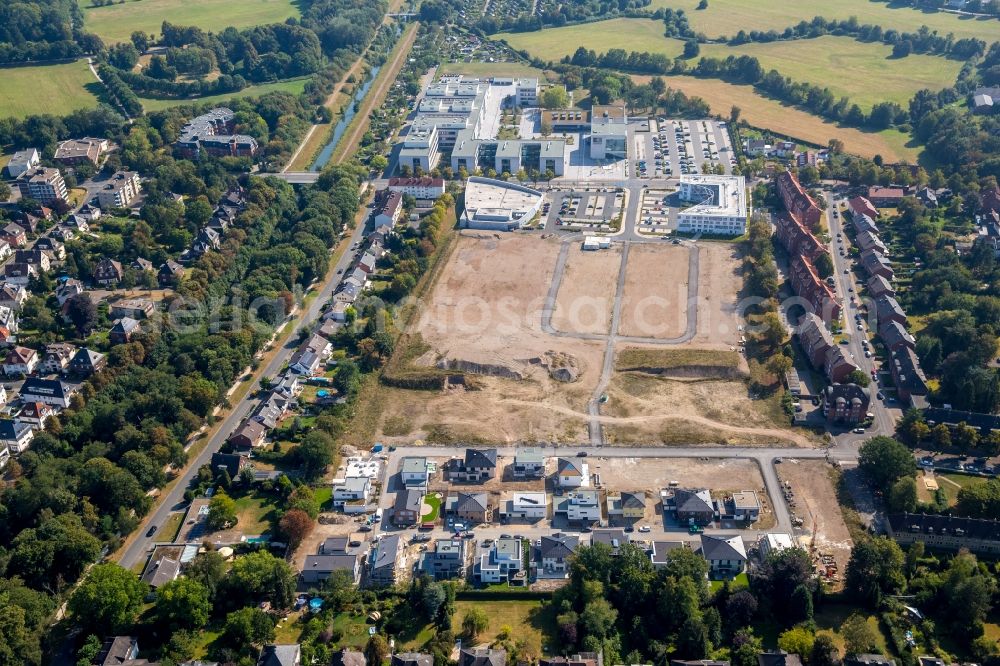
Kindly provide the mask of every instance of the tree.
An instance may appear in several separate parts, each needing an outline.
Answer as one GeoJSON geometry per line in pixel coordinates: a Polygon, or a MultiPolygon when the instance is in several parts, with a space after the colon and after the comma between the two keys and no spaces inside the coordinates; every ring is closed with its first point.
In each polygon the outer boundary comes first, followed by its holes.
{"type": "Polygon", "coordinates": [[[430,621],[434,621],[437,617],[441,607],[445,604],[447,596],[443,585],[437,582],[429,582],[424,587],[421,597],[421,605],[424,611],[425,617],[430,621]]]}
{"type": "Polygon", "coordinates": [[[792,359],[782,353],[778,353],[769,358],[765,366],[768,372],[780,382],[784,376],[792,367],[792,359]]]}
{"type": "Polygon", "coordinates": [[[381,666],[389,656],[389,647],[384,637],[379,634],[373,634],[369,639],[365,647],[364,652],[367,664],[371,666],[381,666]]]}
{"type": "Polygon", "coordinates": [[[697,41],[693,39],[690,39],[685,42],[682,57],[685,59],[692,59],[697,57],[700,53],[700,47],[697,41]]]}
{"type": "Polygon", "coordinates": [[[840,633],[844,638],[847,655],[853,655],[865,654],[878,651],[878,635],[871,625],[867,618],[856,613],[846,619],[840,628],[840,633]]]}
{"type": "Polygon", "coordinates": [[[220,491],[213,496],[209,504],[209,509],[206,518],[206,523],[209,528],[213,530],[219,530],[228,528],[236,524],[237,520],[236,502],[226,494],[220,491]]]}
{"type": "Polygon", "coordinates": [[[912,512],[916,509],[917,501],[917,493],[916,480],[911,477],[903,477],[897,481],[891,488],[887,500],[889,509],[894,512],[912,512]]]}
{"type": "Polygon", "coordinates": [[[839,650],[830,635],[824,633],[816,636],[813,644],[812,649],[808,662],[811,666],[840,666],[839,650]]]}
{"type": "Polygon", "coordinates": [[[266,551],[257,551],[237,559],[233,564],[227,582],[230,593],[238,598],[249,599],[270,598],[273,605],[279,608],[285,608],[290,606],[294,595],[296,578],[295,572],[284,559],[277,558],[266,551]]]}
{"type": "Polygon", "coordinates": [[[130,40],[135,48],[141,53],[143,53],[149,49],[149,37],[144,31],[133,31],[130,36],[130,40]]]}
{"type": "Polygon", "coordinates": [[[471,608],[463,617],[461,625],[464,633],[473,640],[488,627],[489,620],[488,616],[484,610],[480,608],[471,608]]]}
{"type": "Polygon", "coordinates": [[[241,652],[245,652],[252,646],[259,647],[274,640],[275,631],[273,622],[267,614],[258,608],[243,608],[227,615],[221,638],[224,643],[231,646],[241,652]]]}
{"type": "Polygon", "coordinates": [[[855,369],[850,372],[847,377],[847,382],[855,384],[862,387],[868,387],[870,383],[869,377],[860,369],[855,369]]]}
{"type": "Polygon", "coordinates": [[[585,634],[603,639],[609,636],[613,631],[618,615],[617,611],[605,598],[595,598],[588,602],[580,616],[580,622],[585,634]]]}
{"type": "Polygon", "coordinates": [[[41,663],[41,652],[38,640],[26,623],[25,612],[23,608],[13,604],[9,604],[4,596],[0,596],[0,666],[33,666],[41,663]]]}
{"type": "Polygon", "coordinates": [[[376,155],[371,158],[370,165],[371,169],[375,171],[380,173],[385,170],[388,166],[388,160],[385,156],[381,155],[376,155]]]}
{"type": "Polygon", "coordinates": [[[834,271],[834,266],[831,256],[826,252],[822,252],[817,258],[815,262],[815,266],[820,277],[824,279],[833,275],[834,271]]]}
{"type": "Polygon", "coordinates": [[[286,512],[279,521],[279,530],[285,537],[293,550],[297,548],[314,527],[314,522],[306,512],[300,509],[293,509],[286,512]]]}
{"type": "Polygon", "coordinates": [[[893,541],[885,537],[872,537],[863,539],[854,545],[845,575],[845,590],[861,602],[876,608],[884,594],[895,594],[901,590],[905,582],[903,571],[905,564],[905,557],[900,547],[893,541]]]}
{"type": "Polygon", "coordinates": [[[903,444],[894,439],[883,436],[877,436],[868,440],[859,449],[859,467],[871,481],[876,488],[886,490],[897,480],[905,476],[913,476],[916,472],[916,464],[912,454],[903,444]]]}
{"type": "Polygon", "coordinates": [[[10,186],[5,182],[0,184],[0,202],[4,202],[8,201],[12,193],[10,186]]]}
{"type": "Polygon", "coordinates": [[[741,116],[742,110],[740,106],[733,105],[730,110],[729,119],[730,124],[734,125],[738,124],[741,116]]]}
{"type": "Polygon", "coordinates": [[[97,320],[97,308],[88,293],[79,293],[70,298],[67,304],[67,315],[79,334],[83,336],[89,335],[97,320]]]}
{"type": "Polygon", "coordinates": [[[128,630],[140,609],[148,587],[132,573],[116,564],[98,564],[93,567],[84,581],[74,592],[69,602],[69,609],[78,623],[86,629],[107,633],[120,633],[128,630]]]}
{"type": "Polygon", "coordinates": [[[783,650],[791,654],[796,654],[804,656],[812,654],[815,638],[813,632],[803,626],[796,626],[780,634],[778,640],[778,647],[783,650]]]}
{"type": "Polygon", "coordinates": [[[196,556],[186,570],[187,578],[196,581],[206,588],[210,599],[214,599],[219,586],[225,578],[227,566],[225,559],[217,551],[207,551],[196,556]]]}
{"type": "Polygon", "coordinates": [[[736,592],[726,600],[725,612],[724,616],[731,627],[734,629],[750,626],[752,620],[757,611],[758,605],[756,598],[751,592],[745,589],[741,589],[736,592]]]}
{"type": "Polygon", "coordinates": [[[182,577],[166,583],[157,590],[156,607],[156,615],[162,626],[171,627],[175,630],[180,629],[197,629],[203,627],[208,621],[212,606],[209,597],[209,590],[202,584],[188,577],[182,577]]]}
{"type": "Polygon", "coordinates": [[[760,639],[755,636],[751,628],[747,628],[737,632],[734,636],[732,641],[731,660],[732,666],[757,666],[758,662],[758,656],[762,651],[762,644],[760,639]]]}
{"type": "Polygon", "coordinates": [[[569,106],[569,96],[564,86],[554,85],[545,89],[539,96],[539,101],[542,107],[548,109],[562,109],[569,106]]]}
{"type": "Polygon", "coordinates": [[[335,443],[330,435],[320,430],[311,430],[303,439],[295,453],[302,470],[303,477],[308,481],[318,478],[333,461],[335,447],[335,443]]]}

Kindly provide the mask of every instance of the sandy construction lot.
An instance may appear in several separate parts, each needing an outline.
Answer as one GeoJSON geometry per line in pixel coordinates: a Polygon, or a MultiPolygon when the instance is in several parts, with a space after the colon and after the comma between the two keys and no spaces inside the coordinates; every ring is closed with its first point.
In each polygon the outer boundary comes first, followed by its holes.
{"type": "Polygon", "coordinates": [[[741,322],[738,313],[739,294],[742,288],[741,262],[739,246],[731,243],[715,242],[699,242],[699,266],[698,319],[696,333],[693,339],[687,344],[691,347],[728,349],[736,346],[739,340],[739,326],[741,322]]]}
{"type": "Polygon", "coordinates": [[[662,246],[636,245],[632,247],[629,254],[619,328],[619,335],[671,339],[684,334],[688,324],[688,283],[690,250],[686,247],[667,244],[662,246]]]}
{"type": "Polygon", "coordinates": [[[807,535],[799,540],[809,550],[810,542],[815,548],[814,556],[829,555],[835,559],[842,579],[853,543],[839,506],[831,477],[831,466],[825,462],[817,460],[795,460],[786,458],[777,468],[779,478],[785,488],[790,489],[789,510],[793,517],[800,517],[807,535]]]}
{"type": "Polygon", "coordinates": [[[590,333],[607,334],[610,328],[612,308],[622,253],[621,246],[615,245],[608,249],[593,251],[583,251],[579,243],[571,243],[556,300],[556,305],[551,324],[556,330],[575,333],[590,333]]]}
{"type": "Polygon", "coordinates": [[[671,481],[677,481],[682,487],[693,488],[705,487],[720,492],[746,490],[761,491],[764,487],[763,477],[755,461],[743,459],[713,459],[701,460],[693,458],[589,458],[591,471],[600,475],[602,485],[613,490],[655,490],[658,499],[659,490],[666,488],[671,481]]]}

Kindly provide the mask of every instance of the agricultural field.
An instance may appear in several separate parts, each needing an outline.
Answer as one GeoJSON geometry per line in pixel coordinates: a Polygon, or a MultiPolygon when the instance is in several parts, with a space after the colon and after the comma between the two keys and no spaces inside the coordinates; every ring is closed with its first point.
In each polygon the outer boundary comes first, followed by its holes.
{"type": "Polygon", "coordinates": [[[547,60],[558,60],[567,55],[571,56],[581,45],[599,52],[604,52],[618,47],[627,51],[645,51],[665,54],[671,58],[681,56],[683,49],[683,41],[665,38],[663,22],[650,19],[619,18],[598,22],[547,29],[540,31],[516,33],[500,33],[495,37],[504,39],[512,47],[519,50],[526,50],[533,56],[547,60]]]}
{"type": "MultiPolygon", "coordinates": [[[[804,111],[783,104],[760,94],[750,86],[738,85],[715,79],[705,79],[688,76],[665,76],[668,87],[685,92],[688,96],[699,96],[710,104],[712,113],[727,117],[732,106],[738,106],[741,110],[741,118],[754,127],[769,129],[809,143],[825,145],[833,138],[843,141],[848,152],[870,158],[879,153],[889,162],[902,161],[916,162],[919,150],[907,144],[911,138],[897,130],[873,132],[840,126],[804,111]]],[[[642,83],[649,82],[650,76],[632,76],[633,80],[642,83]]]]}
{"type": "Polygon", "coordinates": [[[953,84],[962,65],[961,61],[941,57],[915,54],[901,59],[892,59],[890,46],[879,43],[863,43],[848,37],[825,36],[816,39],[749,44],[732,47],[720,44],[704,45],[701,50],[702,56],[725,58],[731,55],[749,55],[757,58],[765,71],[774,69],[796,81],[806,82],[829,88],[836,97],[845,96],[866,110],[879,101],[895,101],[904,107],[916,91],[926,88],[937,90],[953,84]]]}
{"type": "Polygon", "coordinates": [[[990,42],[1000,39],[1000,21],[993,19],[975,19],[938,11],[922,11],[906,7],[892,7],[887,3],[868,0],[843,0],[839,2],[826,2],[822,0],[800,0],[792,5],[784,3],[762,3],[757,0],[710,0],[706,10],[696,10],[698,0],[652,0],[650,9],[664,8],[684,9],[693,28],[711,37],[734,36],[741,30],[781,30],[802,20],[809,20],[816,16],[834,19],[846,19],[854,15],[861,24],[874,24],[903,31],[917,31],[923,24],[942,34],[953,33],[956,38],[975,37],[990,42]],[[789,16],[794,10],[794,18],[789,16]]]}
{"type": "Polygon", "coordinates": [[[187,104],[218,103],[233,99],[261,96],[268,93],[277,91],[288,92],[294,95],[301,94],[308,80],[307,76],[273,83],[249,86],[238,92],[187,99],[159,99],[139,97],[146,112],[153,112],[176,106],[187,104]]]}
{"type": "Polygon", "coordinates": [[[241,0],[235,3],[228,0],[140,0],[101,7],[84,6],[84,20],[87,31],[96,33],[107,43],[127,41],[134,30],[158,35],[164,21],[186,26],[196,26],[208,31],[218,32],[229,26],[240,28],[280,22],[299,15],[295,0],[241,0]]]}
{"type": "Polygon", "coordinates": [[[65,115],[77,110],[97,107],[99,100],[98,96],[103,89],[89,69],[85,59],[70,63],[38,66],[4,68],[0,70],[0,89],[3,93],[0,97],[0,117],[22,117],[34,114],[49,113],[57,115],[65,115]]]}

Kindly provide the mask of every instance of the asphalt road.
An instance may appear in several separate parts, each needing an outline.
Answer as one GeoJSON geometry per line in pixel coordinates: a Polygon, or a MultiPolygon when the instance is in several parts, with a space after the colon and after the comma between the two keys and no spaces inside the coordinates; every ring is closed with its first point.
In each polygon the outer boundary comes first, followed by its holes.
{"type": "MultiPolygon", "coordinates": [[[[285,345],[259,373],[244,398],[234,405],[208,444],[197,457],[190,460],[177,483],[160,500],[156,508],[136,529],[136,537],[120,556],[119,564],[128,569],[145,558],[153,546],[154,535],[148,538],[146,534],[150,526],[161,526],[171,514],[181,508],[184,503],[183,494],[201,466],[210,462],[212,454],[218,450],[241,421],[260,403],[254,396],[260,387],[259,377],[276,377],[299,345],[298,332],[319,319],[322,309],[343,278],[347,268],[354,259],[356,253],[348,249],[336,264],[336,270],[330,273],[330,277],[321,287],[319,293],[307,309],[298,319],[293,332],[285,345]]],[[[350,241],[352,245],[363,239],[366,225],[358,225],[353,232],[350,241]]]]}

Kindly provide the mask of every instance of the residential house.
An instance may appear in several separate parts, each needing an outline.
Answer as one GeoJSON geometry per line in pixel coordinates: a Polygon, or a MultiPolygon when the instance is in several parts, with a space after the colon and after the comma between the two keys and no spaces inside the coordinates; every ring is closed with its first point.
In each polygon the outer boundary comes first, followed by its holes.
{"type": "Polygon", "coordinates": [[[366,477],[355,477],[341,480],[334,483],[332,501],[334,508],[348,513],[360,513],[366,511],[369,507],[372,491],[371,479],[366,477]]]}
{"type": "Polygon", "coordinates": [[[79,280],[71,278],[67,278],[58,285],[55,292],[58,303],[61,307],[74,296],[84,292],[84,286],[79,280]]]}
{"type": "Polygon", "coordinates": [[[0,444],[0,470],[4,470],[6,466],[10,459],[11,453],[9,447],[5,444],[0,444]]]}
{"type": "Polygon", "coordinates": [[[866,197],[876,208],[890,208],[897,207],[903,198],[908,195],[908,188],[895,186],[870,186],[866,197]]]}
{"type": "Polygon", "coordinates": [[[612,555],[618,555],[621,547],[631,542],[624,530],[620,529],[597,529],[593,531],[591,541],[592,545],[601,544],[607,545],[611,549],[612,555]]]}
{"type": "Polygon", "coordinates": [[[516,492],[501,504],[500,514],[506,521],[514,520],[535,521],[547,517],[547,498],[545,492],[516,492]]]}
{"type": "Polygon", "coordinates": [[[105,257],[99,261],[93,272],[93,278],[96,283],[106,287],[114,287],[123,279],[124,275],[123,269],[120,262],[105,257]]]}
{"type": "Polygon", "coordinates": [[[391,656],[390,661],[390,666],[434,666],[434,660],[432,656],[428,654],[418,653],[396,653],[391,656]]]}
{"type": "Polygon", "coordinates": [[[459,657],[458,666],[506,666],[506,651],[501,649],[477,648],[463,648],[460,652],[459,657]]]}
{"type": "Polygon", "coordinates": [[[78,350],[68,365],[70,374],[79,377],[89,377],[96,373],[101,371],[107,364],[106,356],[102,353],[97,352],[85,347],[78,350]]]}
{"type": "Polygon", "coordinates": [[[76,215],[83,218],[86,222],[94,222],[100,219],[102,215],[102,212],[100,208],[87,203],[85,204],[77,211],[76,215]]]}
{"type": "Polygon", "coordinates": [[[45,426],[45,422],[51,416],[55,414],[55,410],[51,407],[43,402],[30,402],[25,404],[21,410],[17,415],[17,420],[27,424],[36,430],[42,430],[45,426]]]}
{"type": "Polygon", "coordinates": [[[557,483],[559,487],[568,488],[575,488],[586,487],[590,485],[589,465],[581,459],[563,458],[559,458],[557,462],[557,483]]]}
{"type": "Polygon", "coordinates": [[[859,196],[851,198],[847,203],[853,215],[864,215],[874,220],[879,217],[879,212],[869,199],[859,196]]]}
{"type": "Polygon", "coordinates": [[[9,377],[30,375],[39,366],[39,355],[35,350],[28,348],[19,346],[15,346],[8,351],[3,364],[4,373],[9,377]]]}
{"type": "Polygon", "coordinates": [[[856,214],[852,216],[852,223],[856,232],[858,233],[867,231],[874,234],[878,234],[879,230],[873,218],[863,214],[856,214]]]}
{"type": "Polygon", "coordinates": [[[141,326],[139,321],[129,317],[123,317],[115,322],[109,333],[109,341],[113,344],[124,344],[129,342],[141,332],[141,326]]]}
{"type": "Polygon", "coordinates": [[[857,365],[851,360],[840,346],[836,346],[827,350],[825,362],[823,368],[827,377],[831,382],[838,383],[845,383],[853,373],[859,369],[857,365]]]}
{"type": "Polygon", "coordinates": [[[13,253],[11,246],[7,241],[0,239],[0,261],[4,261],[8,259],[13,253]]]}
{"type": "Polygon", "coordinates": [[[300,576],[302,582],[309,585],[314,585],[326,582],[336,571],[345,571],[350,575],[355,585],[360,582],[361,574],[361,559],[358,553],[349,553],[345,551],[338,553],[323,553],[307,555],[300,576]]]}
{"type": "Polygon", "coordinates": [[[118,171],[111,176],[97,193],[99,205],[104,209],[127,208],[136,200],[141,192],[141,185],[138,172],[118,171]]]}
{"type": "Polygon", "coordinates": [[[357,267],[359,268],[370,276],[375,270],[377,258],[373,253],[367,252],[358,260],[357,267]]]}
{"type": "Polygon", "coordinates": [[[839,318],[841,311],[840,302],[834,290],[825,280],[821,278],[814,264],[805,257],[799,256],[793,256],[789,263],[791,285],[795,293],[801,298],[809,302],[813,311],[820,315],[824,321],[833,321],[839,318]]]}
{"type": "Polygon", "coordinates": [[[23,173],[16,181],[18,188],[23,199],[32,199],[46,205],[53,204],[57,202],[66,202],[68,198],[68,190],[59,169],[43,167],[39,167],[23,173]]]}
{"type": "Polygon", "coordinates": [[[776,185],[778,193],[782,200],[787,211],[798,223],[811,229],[817,229],[823,215],[818,205],[800,184],[795,174],[786,170],[776,176],[776,185]]]}
{"type": "Polygon", "coordinates": [[[551,535],[542,536],[540,540],[539,555],[543,571],[549,572],[567,572],[569,561],[579,547],[579,536],[565,534],[557,532],[551,535]]]}
{"type": "Polygon", "coordinates": [[[485,449],[466,448],[464,459],[456,458],[449,460],[445,467],[445,476],[450,481],[454,481],[477,483],[482,483],[496,477],[497,470],[497,452],[495,448],[485,449]]]}
{"type": "Polygon", "coordinates": [[[730,666],[730,662],[727,660],[722,660],[702,659],[700,660],[670,660],[669,666],[730,666]]]}
{"type": "Polygon", "coordinates": [[[674,511],[679,522],[687,524],[705,525],[712,522],[717,514],[709,489],[688,489],[678,488],[673,491],[672,501],[670,504],[674,511]]]}
{"type": "Polygon", "coordinates": [[[14,311],[19,311],[25,301],[28,297],[28,292],[22,285],[8,284],[3,284],[0,288],[0,307],[7,307],[14,311]]]}
{"type": "Polygon", "coordinates": [[[645,494],[641,492],[637,492],[621,491],[623,492],[609,493],[606,499],[608,514],[609,518],[619,518],[628,521],[641,520],[645,515],[646,502],[645,501],[645,494]]]}
{"type": "Polygon", "coordinates": [[[520,448],[515,452],[514,461],[512,467],[512,475],[515,480],[534,479],[540,479],[545,477],[545,457],[540,449],[532,448],[520,448]]]}
{"type": "Polygon", "coordinates": [[[27,449],[34,436],[34,432],[30,424],[20,421],[5,418],[0,420],[0,445],[8,448],[11,453],[16,454],[20,454],[27,449]]]}
{"type": "Polygon", "coordinates": [[[407,486],[418,485],[424,486],[428,481],[428,470],[426,457],[405,457],[401,462],[400,475],[402,483],[407,486]]]}
{"type": "Polygon", "coordinates": [[[445,510],[447,514],[460,518],[469,523],[480,524],[489,522],[493,519],[489,500],[489,496],[486,492],[472,493],[459,492],[448,495],[445,505],[445,510]]]}
{"type": "Polygon", "coordinates": [[[892,322],[896,322],[905,326],[908,322],[906,314],[898,302],[894,297],[887,295],[882,295],[874,300],[874,304],[878,329],[892,322]]]}
{"type": "Polygon", "coordinates": [[[27,236],[25,230],[19,225],[12,222],[4,226],[0,238],[8,244],[10,248],[19,248],[24,246],[27,241],[27,236]]]}
{"type": "Polygon", "coordinates": [[[263,444],[267,434],[267,428],[262,424],[251,419],[243,422],[234,432],[227,441],[234,446],[237,450],[248,451],[263,444]]]}
{"type": "Polygon", "coordinates": [[[828,423],[833,424],[839,423],[850,425],[855,425],[864,421],[870,404],[870,393],[868,389],[852,383],[835,383],[826,387],[823,393],[823,412],[828,423]]]}
{"type": "Polygon", "coordinates": [[[825,364],[828,350],[836,346],[832,335],[821,318],[814,313],[806,312],[800,319],[798,323],[798,341],[804,353],[814,368],[822,369],[825,364]]]}
{"type": "Polygon", "coordinates": [[[138,643],[136,638],[129,636],[113,636],[105,639],[103,645],[92,663],[96,666],[125,666],[138,658],[138,643]]]}
{"type": "Polygon", "coordinates": [[[316,373],[332,353],[332,345],[329,340],[318,334],[314,334],[301,344],[291,358],[289,367],[292,371],[301,375],[312,375],[316,373]]]}
{"type": "Polygon", "coordinates": [[[889,351],[893,352],[903,347],[915,348],[915,338],[909,334],[903,324],[897,321],[891,321],[887,324],[879,327],[879,336],[886,347],[889,351]]]}
{"type": "Polygon", "coordinates": [[[597,490],[575,489],[568,492],[566,496],[557,501],[553,512],[566,515],[568,521],[572,523],[588,524],[598,522],[602,519],[602,509],[600,499],[600,494],[597,490]]]}
{"type": "Polygon", "coordinates": [[[51,259],[60,261],[65,260],[66,254],[64,244],[60,241],[49,236],[43,236],[35,242],[34,249],[45,252],[51,259]]]}
{"type": "Polygon", "coordinates": [[[59,142],[52,160],[67,166],[74,166],[88,163],[97,166],[103,152],[108,149],[108,140],[93,138],[84,138],[82,139],[73,139],[59,142]]]}
{"type": "Polygon", "coordinates": [[[817,238],[809,227],[801,223],[789,213],[783,213],[776,216],[776,230],[775,235],[778,240],[791,256],[802,256],[812,261],[828,251],[827,247],[817,238]]]}
{"type": "Polygon", "coordinates": [[[747,139],[747,152],[750,156],[755,157],[765,156],[771,153],[772,147],[765,139],[747,139]]]}
{"type": "Polygon", "coordinates": [[[143,272],[153,272],[155,268],[152,262],[141,257],[138,257],[129,264],[130,268],[136,271],[143,272]]]}
{"type": "Polygon", "coordinates": [[[603,666],[603,652],[581,652],[568,657],[562,656],[539,659],[539,666],[603,666]]]}
{"type": "Polygon", "coordinates": [[[3,280],[8,283],[25,286],[29,284],[33,278],[39,277],[39,270],[37,266],[30,264],[13,262],[9,262],[4,265],[3,280]]]}
{"type": "Polygon", "coordinates": [[[252,464],[248,455],[237,453],[228,453],[214,452],[210,461],[212,470],[224,469],[231,479],[237,479],[241,471],[252,464]]]}
{"type": "Polygon", "coordinates": [[[766,560],[771,554],[776,554],[796,546],[790,534],[783,533],[769,533],[761,536],[758,542],[758,548],[762,560],[766,560]]]}
{"type": "Polygon", "coordinates": [[[869,293],[872,298],[878,298],[882,296],[888,296],[895,297],[896,293],[894,287],[888,279],[881,275],[873,275],[867,280],[866,284],[869,293]]]}
{"type": "Polygon", "coordinates": [[[709,577],[714,578],[730,578],[744,571],[747,560],[746,550],[742,538],[738,535],[711,535],[701,534],[701,554],[709,565],[709,577]]]}
{"type": "Polygon", "coordinates": [[[381,190],[376,193],[374,204],[374,222],[375,226],[385,225],[391,227],[397,222],[402,212],[402,193],[386,190],[381,190]]]}
{"type": "Polygon", "coordinates": [[[891,353],[889,366],[900,401],[914,403],[913,406],[922,406],[928,391],[927,382],[914,349],[906,346],[902,346],[891,353]]]}
{"type": "Polygon", "coordinates": [[[40,272],[48,272],[51,268],[51,263],[48,254],[42,250],[31,248],[33,249],[20,249],[15,251],[13,263],[33,265],[37,267],[40,272]]]}
{"type": "Polygon", "coordinates": [[[164,555],[156,559],[151,559],[144,570],[140,577],[142,581],[149,585],[154,591],[166,583],[176,580],[180,573],[181,566],[179,560],[164,555]]]}
{"type": "Polygon", "coordinates": [[[0,346],[5,347],[16,343],[16,336],[10,332],[7,328],[0,326],[0,346]]]}
{"type": "Polygon", "coordinates": [[[34,148],[29,148],[14,153],[10,158],[5,168],[9,179],[17,179],[24,173],[36,167],[40,164],[40,156],[38,150],[34,148]]]}
{"type": "Polygon", "coordinates": [[[936,208],[938,205],[938,197],[936,192],[930,187],[923,187],[916,192],[917,197],[927,208],[936,208]]]}
{"type": "MultiPolygon", "coordinates": [[[[391,586],[396,583],[401,551],[399,534],[385,534],[375,545],[369,558],[370,566],[368,581],[375,586],[391,586]]],[[[428,666],[433,666],[432,660],[428,666]]]]}
{"type": "Polygon", "coordinates": [[[180,264],[172,260],[168,260],[161,265],[157,275],[158,282],[161,287],[168,287],[175,286],[182,277],[184,273],[184,267],[180,264]]]}
{"type": "Polygon", "coordinates": [[[4,306],[0,306],[0,326],[15,334],[19,331],[19,318],[17,312],[11,308],[4,306]]]}
{"type": "Polygon", "coordinates": [[[506,582],[513,576],[522,571],[524,559],[523,553],[524,543],[520,538],[498,538],[492,545],[487,554],[482,554],[475,568],[475,574],[479,581],[485,584],[492,584],[506,582]]]}
{"type": "Polygon", "coordinates": [[[881,654],[856,654],[846,656],[843,662],[844,666],[896,666],[896,661],[881,654]]]}
{"type": "Polygon", "coordinates": [[[870,231],[865,230],[857,233],[855,237],[855,244],[861,252],[873,249],[884,255],[888,254],[888,249],[876,234],[870,231]]]}
{"type": "Polygon", "coordinates": [[[954,552],[964,549],[979,556],[984,556],[994,560],[1000,552],[1000,521],[952,516],[951,515],[896,513],[887,515],[886,523],[888,535],[905,549],[915,542],[922,542],[930,550],[954,552]]]}
{"type": "Polygon", "coordinates": [[[803,666],[800,656],[796,654],[790,654],[781,650],[771,651],[758,654],[758,666],[803,666]]]}
{"type": "Polygon", "coordinates": [[[117,301],[111,305],[110,312],[110,316],[114,319],[129,317],[138,320],[148,318],[155,310],[155,306],[151,300],[142,298],[132,298],[117,301]]]}
{"type": "Polygon", "coordinates": [[[727,512],[727,516],[732,520],[748,523],[756,522],[759,518],[761,506],[755,490],[744,490],[742,491],[734,492],[731,497],[727,498],[724,503],[727,512]]]}
{"type": "Polygon", "coordinates": [[[282,388],[282,384],[266,394],[252,414],[251,419],[262,424],[269,430],[275,428],[290,410],[292,400],[298,392],[297,385],[293,384],[285,388],[289,390],[278,391],[282,388]]]}
{"type": "Polygon", "coordinates": [[[388,190],[411,196],[418,200],[431,200],[436,199],[445,193],[445,183],[443,178],[421,177],[411,177],[407,178],[389,178],[388,190]]]}
{"type": "Polygon", "coordinates": [[[76,348],[73,344],[61,343],[51,343],[46,346],[43,359],[39,367],[39,371],[44,374],[60,374],[65,371],[76,352],[76,348]]]}
{"type": "Polygon", "coordinates": [[[300,644],[268,644],[263,647],[257,661],[257,666],[301,666],[301,651],[300,644]]]}
{"type": "Polygon", "coordinates": [[[28,377],[22,385],[19,392],[21,400],[25,402],[40,402],[64,409],[70,406],[71,398],[75,391],[70,385],[58,380],[43,379],[35,377],[28,377]]]}
{"type": "Polygon", "coordinates": [[[663,569],[670,563],[670,553],[674,550],[688,547],[687,542],[681,541],[653,541],[650,553],[650,559],[654,569],[663,569]]]}
{"type": "Polygon", "coordinates": [[[422,558],[421,569],[436,580],[444,580],[458,578],[464,578],[468,569],[468,554],[466,546],[469,541],[462,539],[448,538],[446,539],[437,539],[431,548],[424,552],[422,558]]]}
{"type": "Polygon", "coordinates": [[[398,526],[407,526],[416,524],[420,520],[424,494],[422,490],[411,488],[407,488],[396,493],[395,500],[393,506],[393,523],[398,526]]]}
{"type": "Polygon", "coordinates": [[[366,658],[362,652],[345,648],[333,654],[332,666],[367,666],[366,658]]]}
{"type": "Polygon", "coordinates": [[[220,250],[221,246],[221,236],[218,231],[209,227],[200,229],[191,247],[188,258],[194,259],[200,257],[210,251],[220,250]]]}

